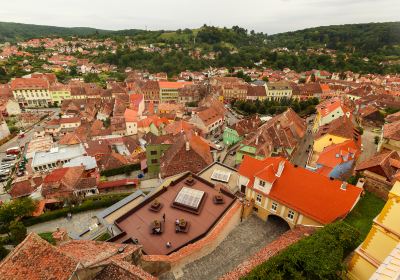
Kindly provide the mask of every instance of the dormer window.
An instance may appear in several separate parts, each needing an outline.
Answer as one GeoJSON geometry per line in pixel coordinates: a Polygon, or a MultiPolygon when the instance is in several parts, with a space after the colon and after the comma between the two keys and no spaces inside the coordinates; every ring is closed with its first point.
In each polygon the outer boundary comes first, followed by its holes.
{"type": "Polygon", "coordinates": [[[259,183],[259,184],[261,187],[265,187],[265,181],[260,180],[259,183]]]}

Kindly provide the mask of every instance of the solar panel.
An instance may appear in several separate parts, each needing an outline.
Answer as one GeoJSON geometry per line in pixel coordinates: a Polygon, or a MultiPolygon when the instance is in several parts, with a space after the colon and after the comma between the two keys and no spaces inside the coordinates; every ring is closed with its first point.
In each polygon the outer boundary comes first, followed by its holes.
{"type": "Polygon", "coordinates": [[[231,175],[231,172],[224,171],[220,170],[214,170],[211,176],[211,179],[227,183],[228,182],[231,175]]]}
{"type": "Polygon", "coordinates": [[[187,187],[183,187],[180,191],[176,197],[174,202],[194,209],[198,209],[200,203],[205,192],[187,187]]]}

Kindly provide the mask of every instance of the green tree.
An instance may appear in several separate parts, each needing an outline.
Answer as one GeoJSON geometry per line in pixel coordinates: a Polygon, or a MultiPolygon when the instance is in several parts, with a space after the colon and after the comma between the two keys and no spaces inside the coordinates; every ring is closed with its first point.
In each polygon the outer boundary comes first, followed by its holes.
{"type": "Polygon", "coordinates": [[[10,237],[11,242],[15,245],[17,245],[25,239],[27,234],[27,230],[25,226],[22,222],[18,221],[12,221],[9,227],[9,231],[10,237]]]}
{"type": "Polygon", "coordinates": [[[1,244],[0,245],[0,261],[5,258],[8,254],[9,251],[1,244]]]}
{"type": "Polygon", "coordinates": [[[0,224],[8,228],[12,221],[19,220],[24,217],[31,216],[31,215],[36,208],[36,204],[32,199],[28,198],[20,198],[22,199],[17,199],[10,202],[4,203],[0,208],[0,224]]]}

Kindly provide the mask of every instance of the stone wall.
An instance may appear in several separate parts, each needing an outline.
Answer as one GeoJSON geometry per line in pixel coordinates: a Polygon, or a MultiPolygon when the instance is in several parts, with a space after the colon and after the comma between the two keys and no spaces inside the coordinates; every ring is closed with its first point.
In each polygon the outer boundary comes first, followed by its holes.
{"type": "Polygon", "coordinates": [[[204,238],[192,244],[187,245],[178,251],[166,256],[167,255],[143,255],[141,262],[141,267],[146,271],[154,275],[159,275],[170,270],[181,269],[186,265],[211,253],[227,236],[240,222],[242,211],[242,204],[238,201],[236,201],[215,226],[204,238]]]}
{"type": "Polygon", "coordinates": [[[219,280],[237,280],[244,276],[248,274],[257,266],[268,260],[289,246],[303,238],[313,233],[317,229],[313,227],[298,226],[295,228],[285,233],[275,240],[267,245],[254,255],[250,258],[239,265],[234,269],[220,278],[219,280]]]}
{"type": "Polygon", "coordinates": [[[388,194],[392,186],[392,184],[391,183],[381,179],[376,176],[374,176],[374,174],[370,172],[364,172],[365,178],[366,176],[366,181],[364,187],[366,190],[372,193],[385,200],[387,200],[388,194]]]}

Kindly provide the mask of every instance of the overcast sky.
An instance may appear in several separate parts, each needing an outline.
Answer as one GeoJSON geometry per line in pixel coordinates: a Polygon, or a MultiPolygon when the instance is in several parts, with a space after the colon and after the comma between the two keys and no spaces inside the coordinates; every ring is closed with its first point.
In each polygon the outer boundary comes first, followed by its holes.
{"type": "Polygon", "coordinates": [[[163,29],[168,30],[188,27],[193,28],[199,27],[206,23],[207,25],[226,26],[238,25],[250,30],[261,31],[270,34],[324,25],[373,22],[396,21],[400,20],[400,0],[241,0],[123,0],[1,0],[0,11],[0,21],[16,22],[62,26],[83,26],[114,30],[121,29],[163,29]]]}

